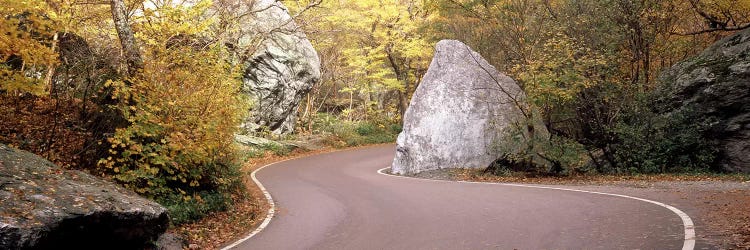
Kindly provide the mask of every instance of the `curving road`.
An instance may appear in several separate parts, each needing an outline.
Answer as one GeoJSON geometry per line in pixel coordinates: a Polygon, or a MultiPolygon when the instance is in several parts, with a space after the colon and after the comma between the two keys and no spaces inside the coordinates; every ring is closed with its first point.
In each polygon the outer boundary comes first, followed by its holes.
{"type": "Polygon", "coordinates": [[[377,170],[389,165],[394,157],[394,146],[390,145],[318,155],[274,164],[257,172],[256,177],[272,195],[277,211],[269,225],[252,237],[235,245],[232,249],[683,249],[685,231],[681,218],[669,209],[646,202],[620,197],[560,190],[401,178],[379,174],[377,170]]]}

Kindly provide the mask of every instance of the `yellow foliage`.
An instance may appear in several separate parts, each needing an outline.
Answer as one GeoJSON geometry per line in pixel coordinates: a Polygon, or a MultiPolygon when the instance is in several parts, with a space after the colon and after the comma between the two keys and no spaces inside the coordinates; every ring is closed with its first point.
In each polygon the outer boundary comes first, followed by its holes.
{"type": "MultiPolygon", "coordinates": [[[[363,0],[359,1],[325,1],[318,7],[307,13],[314,21],[307,29],[319,31],[310,36],[317,50],[322,53],[324,58],[333,57],[329,62],[324,61],[324,69],[337,70],[332,77],[323,77],[323,85],[336,85],[336,82],[342,82],[345,87],[339,91],[365,97],[396,91],[409,95],[416,85],[427,66],[432,55],[433,46],[419,30],[429,18],[418,1],[400,0],[390,1],[363,0]]],[[[288,4],[294,13],[296,4],[288,4]]]]}
{"type": "Polygon", "coordinates": [[[198,190],[222,188],[228,184],[222,180],[236,170],[233,137],[241,118],[248,107],[240,91],[241,83],[238,69],[229,65],[225,51],[220,44],[207,44],[196,48],[189,43],[167,46],[176,35],[199,37],[207,31],[206,21],[195,17],[199,12],[194,8],[204,8],[208,5],[199,5],[192,8],[169,8],[157,13],[147,13],[145,17],[150,21],[142,25],[139,36],[146,41],[143,69],[134,76],[124,81],[113,81],[108,83],[116,89],[114,95],[120,102],[120,109],[130,124],[127,128],[118,129],[110,141],[115,147],[113,158],[100,161],[104,170],[116,168],[120,171],[113,174],[116,179],[128,187],[150,197],[169,195],[182,190],[198,190]]]}
{"type": "Polygon", "coordinates": [[[526,64],[518,65],[512,69],[522,83],[527,94],[538,105],[562,104],[575,99],[578,93],[599,83],[599,76],[607,65],[607,59],[563,34],[556,34],[545,42],[541,50],[537,50],[526,64]]]}
{"type": "Polygon", "coordinates": [[[55,23],[56,17],[44,1],[24,0],[0,0],[0,39],[0,86],[0,90],[28,92],[37,95],[45,95],[45,84],[43,80],[47,73],[47,69],[57,64],[57,55],[53,48],[55,32],[55,23]]]}

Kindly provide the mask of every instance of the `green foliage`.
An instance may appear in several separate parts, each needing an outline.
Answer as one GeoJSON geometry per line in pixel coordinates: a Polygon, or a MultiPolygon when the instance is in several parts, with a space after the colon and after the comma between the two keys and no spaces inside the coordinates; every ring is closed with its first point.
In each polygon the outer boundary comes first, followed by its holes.
{"type": "Polygon", "coordinates": [[[261,158],[265,156],[266,152],[270,152],[277,156],[285,156],[290,154],[294,148],[293,146],[283,144],[274,142],[269,142],[271,143],[266,143],[261,145],[255,146],[249,146],[245,153],[247,157],[252,158],[261,158]]]}
{"type": "Polygon", "coordinates": [[[228,209],[231,203],[231,196],[225,193],[214,191],[201,191],[192,196],[185,196],[177,194],[172,194],[157,198],[156,201],[164,206],[168,209],[172,225],[178,225],[200,219],[212,212],[217,211],[224,211],[228,209]]]}
{"type": "Polygon", "coordinates": [[[368,123],[362,123],[357,126],[356,126],[355,130],[357,133],[358,134],[362,136],[366,136],[374,134],[376,132],[376,128],[374,124],[368,123]]]}
{"type": "Polygon", "coordinates": [[[292,150],[292,148],[288,146],[278,143],[268,143],[260,146],[260,150],[261,149],[265,151],[270,151],[274,153],[275,155],[280,156],[284,156],[289,154],[292,150]]]}
{"type": "Polygon", "coordinates": [[[389,125],[390,132],[397,135],[402,132],[403,128],[401,124],[396,123],[389,125]]]}
{"type": "Polygon", "coordinates": [[[322,113],[317,116],[314,128],[317,133],[328,133],[335,137],[335,141],[331,143],[336,147],[354,146],[394,142],[398,134],[401,130],[401,126],[398,124],[381,120],[377,123],[365,121],[352,121],[340,120],[330,114],[322,113]]]}
{"type": "Polygon", "coordinates": [[[265,156],[265,153],[266,151],[262,149],[252,147],[252,148],[249,149],[245,151],[246,157],[251,158],[261,158],[265,156]]]}
{"type": "Polygon", "coordinates": [[[544,159],[550,162],[549,168],[545,169],[548,172],[557,175],[568,175],[574,173],[582,173],[588,171],[587,167],[589,160],[585,147],[579,143],[567,138],[558,136],[553,136],[552,138],[541,145],[542,149],[540,155],[544,159]]]}
{"type": "Polygon", "coordinates": [[[555,135],[540,132],[539,122],[534,122],[537,123],[534,135],[530,134],[525,126],[512,126],[505,129],[501,133],[506,135],[496,142],[495,149],[504,155],[491,165],[488,170],[499,175],[507,175],[515,171],[544,175],[568,175],[572,173],[578,173],[586,171],[585,168],[588,162],[588,157],[584,146],[571,139],[555,135]]]}
{"type": "Polygon", "coordinates": [[[535,50],[532,58],[525,63],[514,67],[513,72],[523,84],[525,93],[529,96],[531,102],[537,106],[549,109],[570,103],[573,99],[578,98],[583,90],[599,84],[606,75],[607,60],[601,55],[561,32],[553,35],[543,45],[541,49],[535,50]]]}
{"type": "Polygon", "coordinates": [[[714,161],[717,151],[707,138],[707,128],[711,121],[706,121],[694,116],[688,110],[668,115],[659,115],[645,109],[631,111],[617,126],[615,130],[619,143],[614,145],[616,159],[619,167],[613,170],[619,172],[642,173],[704,172],[711,170],[711,166],[714,161]]]}
{"type": "Polygon", "coordinates": [[[515,168],[511,170],[559,174],[569,170],[588,171],[580,156],[593,155],[593,163],[600,172],[654,173],[709,170],[717,152],[706,140],[708,122],[687,113],[658,115],[639,103],[639,97],[649,93],[655,88],[657,72],[699,51],[725,32],[688,36],[674,35],[694,31],[717,31],[705,26],[707,21],[728,26],[749,22],[746,16],[739,17],[734,14],[750,7],[749,2],[725,1],[594,1],[588,0],[516,1],[430,0],[424,2],[436,17],[428,24],[438,38],[456,38],[469,44],[500,70],[511,74],[525,91],[529,107],[521,110],[540,110],[524,114],[527,120],[541,119],[553,136],[541,140],[527,139],[529,132],[519,128],[503,145],[506,155],[501,161],[515,168]],[[536,158],[545,158],[552,166],[540,164],[536,158]]]}
{"type": "MultiPolygon", "coordinates": [[[[596,169],[601,173],[619,173],[642,174],[700,172],[710,172],[717,154],[716,146],[711,144],[708,137],[710,121],[701,119],[688,110],[669,114],[656,114],[644,101],[632,104],[612,129],[613,141],[604,146],[613,153],[612,162],[603,164],[604,167],[596,169]]],[[[499,175],[507,175],[515,171],[545,175],[566,175],[594,171],[592,160],[588,151],[587,147],[569,138],[553,135],[548,138],[543,136],[529,139],[524,130],[513,127],[505,131],[508,136],[498,144],[497,149],[505,155],[490,167],[489,171],[499,175]]],[[[594,159],[600,162],[604,159],[594,159]]]]}

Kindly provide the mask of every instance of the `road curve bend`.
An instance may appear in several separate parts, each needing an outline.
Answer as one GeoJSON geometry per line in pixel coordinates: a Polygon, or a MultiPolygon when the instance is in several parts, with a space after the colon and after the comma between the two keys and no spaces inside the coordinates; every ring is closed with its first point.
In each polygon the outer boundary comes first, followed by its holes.
{"type": "Polygon", "coordinates": [[[565,187],[514,185],[490,185],[481,183],[436,181],[396,177],[377,173],[385,166],[390,165],[396,151],[393,144],[324,154],[275,163],[253,173],[253,177],[272,201],[275,211],[261,226],[247,237],[227,247],[233,249],[692,249],[695,237],[690,237],[693,225],[667,205],[633,197],[569,189],[565,187]]]}

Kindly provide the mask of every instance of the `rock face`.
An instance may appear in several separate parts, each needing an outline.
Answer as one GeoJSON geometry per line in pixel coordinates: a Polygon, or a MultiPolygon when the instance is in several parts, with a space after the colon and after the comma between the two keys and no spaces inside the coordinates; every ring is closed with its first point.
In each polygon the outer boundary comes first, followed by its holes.
{"type": "Polygon", "coordinates": [[[252,101],[251,115],[242,127],[249,131],[256,131],[266,127],[276,134],[293,133],[298,114],[298,106],[301,100],[320,79],[320,61],[317,53],[310,42],[291,18],[285,6],[280,2],[272,0],[256,0],[252,9],[257,11],[243,26],[245,36],[239,39],[239,46],[243,48],[254,48],[255,44],[260,44],[251,57],[245,60],[244,89],[252,101]]]}
{"type": "Polygon", "coordinates": [[[710,136],[719,147],[720,153],[718,163],[725,171],[750,173],[750,29],[746,29],[731,36],[724,38],[711,46],[696,57],[677,64],[662,74],[660,81],[665,85],[659,92],[661,105],[665,113],[688,110],[707,121],[711,121],[710,136]]]}
{"type": "Polygon", "coordinates": [[[79,171],[62,170],[50,162],[28,152],[16,150],[0,143],[0,249],[113,249],[133,249],[142,248],[154,240],[167,229],[169,221],[166,209],[154,202],[141,197],[116,185],[79,171]]]}
{"type": "Polygon", "coordinates": [[[453,40],[445,40],[438,43],[430,66],[416,90],[404,117],[403,131],[397,138],[397,153],[392,166],[392,172],[398,174],[413,174],[428,170],[447,168],[481,168],[486,167],[503,154],[497,148],[503,130],[522,117],[520,109],[514,104],[511,97],[520,102],[526,97],[513,79],[499,72],[477,53],[461,42],[453,40]]]}

